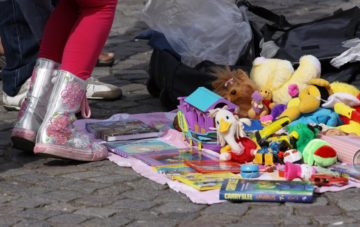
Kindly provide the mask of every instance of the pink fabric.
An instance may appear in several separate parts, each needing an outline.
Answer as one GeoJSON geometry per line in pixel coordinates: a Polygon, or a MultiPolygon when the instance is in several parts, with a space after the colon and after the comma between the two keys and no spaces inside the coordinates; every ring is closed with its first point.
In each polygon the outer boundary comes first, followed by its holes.
{"type": "Polygon", "coordinates": [[[67,71],[75,75],[84,80],[89,78],[107,38],[113,21],[117,0],[61,0],[47,22],[40,48],[39,57],[50,59],[61,64],[60,69],[67,71]]]}
{"type": "Polygon", "coordinates": [[[86,96],[85,96],[82,101],[81,104],[81,113],[83,118],[87,119],[91,117],[91,110],[87,99],[86,96]]]}
{"type": "Polygon", "coordinates": [[[334,148],[337,154],[338,160],[344,163],[351,164],[356,164],[354,159],[357,153],[360,152],[360,137],[358,136],[328,136],[322,135],[320,138],[330,143],[331,147],[334,148]]]}

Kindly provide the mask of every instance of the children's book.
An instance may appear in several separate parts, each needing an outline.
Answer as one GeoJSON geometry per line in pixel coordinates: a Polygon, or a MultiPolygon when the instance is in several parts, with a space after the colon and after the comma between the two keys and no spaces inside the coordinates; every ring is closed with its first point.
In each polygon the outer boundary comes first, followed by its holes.
{"type": "Polygon", "coordinates": [[[108,121],[103,121],[87,123],[86,126],[87,131],[95,135],[95,138],[101,139],[105,141],[131,140],[136,139],[141,139],[161,136],[161,131],[139,120],[135,120],[130,120],[108,121]]]}
{"type": "Polygon", "coordinates": [[[330,167],[330,170],[335,171],[341,174],[341,176],[348,177],[352,177],[358,180],[360,180],[360,164],[353,165],[347,164],[346,165],[342,164],[337,164],[330,167]]]}
{"type": "Polygon", "coordinates": [[[169,165],[155,166],[152,168],[157,172],[163,174],[164,174],[170,177],[180,175],[191,173],[195,173],[196,171],[190,167],[184,164],[177,164],[173,165],[169,165]]]}
{"type": "Polygon", "coordinates": [[[199,173],[189,173],[184,175],[174,176],[173,179],[188,185],[198,190],[202,191],[209,190],[218,189],[221,187],[222,183],[225,179],[234,178],[240,178],[240,176],[229,172],[226,172],[222,173],[209,173],[205,174],[199,173]]]}
{"type": "Polygon", "coordinates": [[[110,151],[123,157],[127,157],[139,154],[169,150],[176,149],[176,147],[162,141],[156,138],[151,138],[153,139],[134,140],[128,141],[117,141],[104,143],[104,144],[108,149],[110,151]]]}
{"type": "Polygon", "coordinates": [[[204,151],[200,151],[193,147],[189,148],[186,148],[169,150],[156,152],[147,153],[134,155],[133,157],[138,159],[151,166],[171,165],[180,164],[184,164],[185,159],[186,160],[214,160],[217,158],[204,151]]]}
{"type": "Polygon", "coordinates": [[[313,201],[313,196],[314,186],[310,182],[294,181],[276,181],[272,180],[268,181],[262,180],[255,180],[233,179],[229,179],[224,181],[220,190],[220,200],[241,201],[268,202],[288,202],[309,203],[313,201]]]}
{"type": "Polygon", "coordinates": [[[228,161],[210,160],[201,160],[199,161],[195,160],[191,160],[189,161],[185,161],[184,163],[197,171],[201,173],[209,173],[222,172],[226,172],[239,173],[240,171],[240,164],[235,162],[228,161]]]}

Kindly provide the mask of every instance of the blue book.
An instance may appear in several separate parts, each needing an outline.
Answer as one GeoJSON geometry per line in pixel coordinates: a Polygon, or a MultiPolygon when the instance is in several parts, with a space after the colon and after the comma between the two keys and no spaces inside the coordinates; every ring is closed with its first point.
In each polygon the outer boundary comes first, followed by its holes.
{"type": "Polygon", "coordinates": [[[108,148],[108,150],[123,157],[127,157],[139,154],[148,153],[152,153],[160,151],[175,149],[177,148],[156,138],[157,139],[154,138],[150,139],[137,140],[125,141],[121,141],[107,142],[103,144],[108,148]]]}
{"type": "Polygon", "coordinates": [[[309,203],[313,201],[313,195],[314,187],[311,183],[307,182],[295,181],[287,182],[289,181],[276,181],[254,180],[232,179],[226,179],[223,183],[220,192],[220,200],[241,201],[268,202],[290,202],[305,203],[309,203]]]}

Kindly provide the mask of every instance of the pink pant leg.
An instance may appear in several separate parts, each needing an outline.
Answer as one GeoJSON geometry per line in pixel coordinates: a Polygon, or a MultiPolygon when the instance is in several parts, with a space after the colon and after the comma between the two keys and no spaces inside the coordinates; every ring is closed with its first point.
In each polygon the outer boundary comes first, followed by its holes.
{"type": "Polygon", "coordinates": [[[63,53],[65,45],[77,19],[79,15],[78,12],[78,6],[74,0],[61,0],[58,4],[53,12],[50,16],[46,24],[40,47],[40,49],[38,57],[42,58],[46,58],[52,60],[56,62],[61,63],[63,53]]]}
{"type": "Polygon", "coordinates": [[[69,36],[64,49],[62,60],[62,64],[60,68],[61,69],[68,71],[77,76],[85,80],[90,77],[99,55],[105,43],[111,28],[114,17],[117,0],[72,0],[77,3],[79,11],[78,19],[75,24],[72,31],[69,36]]]}

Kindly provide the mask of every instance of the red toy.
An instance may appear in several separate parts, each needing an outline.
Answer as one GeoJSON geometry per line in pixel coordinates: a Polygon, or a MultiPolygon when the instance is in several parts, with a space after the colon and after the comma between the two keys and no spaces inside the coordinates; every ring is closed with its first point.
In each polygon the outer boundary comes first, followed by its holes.
{"type": "Polygon", "coordinates": [[[315,185],[320,187],[323,186],[340,186],[338,187],[344,186],[348,184],[348,178],[332,176],[333,175],[319,174],[315,174],[311,176],[310,181],[315,185]]]}

